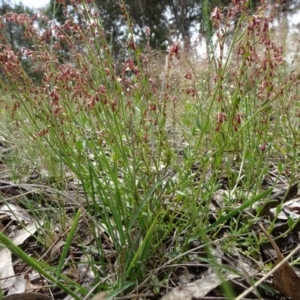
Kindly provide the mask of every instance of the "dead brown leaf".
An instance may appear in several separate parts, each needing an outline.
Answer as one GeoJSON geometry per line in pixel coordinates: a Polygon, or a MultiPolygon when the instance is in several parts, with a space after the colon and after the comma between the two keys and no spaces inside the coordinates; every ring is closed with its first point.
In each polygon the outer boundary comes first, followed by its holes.
{"type": "Polygon", "coordinates": [[[298,194],[298,183],[295,184],[289,187],[287,191],[283,189],[278,191],[278,192],[273,195],[272,194],[271,200],[264,204],[262,211],[259,214],[260,218],[262,216],[266,216],[273,217],[273,215],[270,211],[270,209],[272,209],[278,206],[279,204],[284,203],[288,201],[294,197],[298,194]]]}
{"type": "Polygon", "coordinates": [[[284,203],[295,197],[298,193],[298,182],[289,187],[287,191],[283,190],[279,190],[279,191],[270,197],[273,199],[278,199],[282,201],[282,203],[284,203]]]}
{"type": "MultiPolygon", "coordinates": [[[[297,275],[293,269],[288,263],[289,262],[284,262],[281,267],[278,268],[273,274],[273,285],[276,290],[285,295],[289,297],[293,300],[300,300],[300,295],[299,291],[300,283],[300,279],[297,275]]],[[[277,245],[265,229],[261,223],[258,224],[272,245],[277,255],[275,266],[282,262],[285,259],[277,245]]]]}
{"type": "Polygon", "coordinates": [[[52,299],[48,296],[44,294],[29,292],[31,293],[21,293],[9,295],[1,299],[3,300],[50,300],[52,299]]]}
{"type": "MultiPolygon", "coordinates": [[[[161,300],[188,300],[197,299],[205,297],[207,293],[208,293],[215,288],[222,284],[222,280],[218,274],[213,273],[193,282],[177,287],[172,290],[162,297],[161,300]]],[[[225,275],[227,280],[231,280],[239,277],[238,275],[229,273],[225,275]]]]}

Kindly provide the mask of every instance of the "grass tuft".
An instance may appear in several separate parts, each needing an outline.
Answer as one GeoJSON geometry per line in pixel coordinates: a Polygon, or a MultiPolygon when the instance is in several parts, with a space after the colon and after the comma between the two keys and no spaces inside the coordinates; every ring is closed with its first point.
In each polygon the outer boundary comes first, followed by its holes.
{"type": "MultiPolygon", "coordinates": [[[[29,15],[6,14],[12,21],[28,27],[27,36],[35,47],[22,50],[22,59],[27,60],[42,78],[37,84],[23,70],[18,54],[13,52],[7,43],[1,45],[0,63],[2,70],[0,82],[1,92],[1,114],[6,116],[0,128],[12,152],[2,156],[10,181],[35,185],[47,190],[48,198],[41,197],[39,201],[24,200],[23,206],[29,210],[34,219],[45,221],[36,238],[42,248],[55,248],[58,240],[63,241],[58,258],[40,257],[33,258],[0,233],[0,241],[29,266],[39,272],[53,287],[57,287],[76,299],[82,299],[100,291],[107,291],[110,297],[132,293],[151,293],[159,296],[165,292],[168,279],[187,258],[194,243],[200,243],[203,251],[196,259],[213,267],[221,276],[226,267],[219,263],[213,253],[217,241],[222,240],[221,247],[230,254],[236,246],[247,257],[257,258],[261,242],[252,229],[259,216],[253,205],[267,200],[281,175],[287,176],[290,185],[296,181],[298,172],[298,130],[299,106],[297,101],[299,76],[287,70],[282,47],[274,42],[270,31],[273,15],[267,16],[267,9],[263,4],[254,15],[249,15],[247,4],[229,8],[226,14],[216,7],[210,16],[206,10],[206,26],[210,27],[210,38],[207,42],[208,65],[192,59],[181,50],[180,43],[171,44],[166,55],[165,65],[158,70],[148,45],[138,45],[130,25],[127,29],[126,59],[117,66],[100,23],[91,15],[95,8],[89,1],[81,6],[82,28],[71,17],[62,25],[51,23],[45,32],[36,31],[29,15]],[[93,280],[84,286],[82,277],[69,274],[79,270],[80,260],[78,256],[85,257],[93,280]],[[265,180],[273,165],[278,168],[273,185],[266,187],[265,180]],[[69,59],[61,60],[61,54],[68,52],[69,59]],[[38,173],[38,179],[32,179],[34,171],[38,173]],[[233,20],[238,20],[236,28],[232,26],[233,20]]],[[[233,291],[225,284],[222,292],[232,299],[233,291]]],[[[130,18],[125,9],[124,14],[131,25],[130,18]]],[[[35,16],[44,20],[45,16],[35,16]]]]}

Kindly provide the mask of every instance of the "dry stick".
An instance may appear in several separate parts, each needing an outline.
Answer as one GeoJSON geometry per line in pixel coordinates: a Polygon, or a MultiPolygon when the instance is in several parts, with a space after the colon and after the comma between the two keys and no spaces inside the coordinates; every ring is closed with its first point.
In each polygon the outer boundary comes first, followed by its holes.
{"type": "MultiPolygon", "coordinates": [[[[237,297],[235,300],[240,300],[247,295],[255,288],[258,286],[264,281],[277,270],[291,258],[296,252],[300,250],[300,243],[295,249],[278,264],[270,271],[253,285],[253,286],[250,287],[237,297]]],[[[263,230],[265,230],[262,226],[260,222],[259,225],[263,230]]]]}

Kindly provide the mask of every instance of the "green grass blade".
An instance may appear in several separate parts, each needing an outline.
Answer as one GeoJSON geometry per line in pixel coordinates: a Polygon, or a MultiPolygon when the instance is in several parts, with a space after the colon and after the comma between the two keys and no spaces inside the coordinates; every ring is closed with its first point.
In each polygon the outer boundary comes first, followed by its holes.
{"type": "Polygon", "coordinates": [[[0,231],[0,242],[4,245],[14,254],[28,265],[42,275],[51,282],[55,284],[60,288],[73,297],[77,300],[78,300],[82,299],[72,291],[69,288],[69,287],[60,282],[55,278],[49,274],[46,270],[42,268],[39,262],[33,258],[29,256],[21,249],[16,245],[7,237],[2,233],[0,231]]]}
{"type": "Polygon", "coordinates": [[[68,235],[67,238],[65,245],[63,248],[63,250],[60,259],[57,269],[56,276],[57,280],[57,282],[59,278],[63,267],[65,262],[65,259],[69,250],[71,246],[72,240],[76,230],[79,220],[81,214],[81,210],[79,209],[76,214],[72,226],[68,235]]]}
{"type": "Polygon", "coordinates": [[[265,197],[267,197],[273,190],[273,188],[270,188],[266,190],[252,199],[251,199],[247,201],[243,204],[241,206],[222,217],[217,220],[217,221],[206,228],[204,232],[207,233],[214,229],[219,225],[226,222],[226,221],[230,219],[235,215],[243,210],[248,207],[259,201],[265,197]]]}

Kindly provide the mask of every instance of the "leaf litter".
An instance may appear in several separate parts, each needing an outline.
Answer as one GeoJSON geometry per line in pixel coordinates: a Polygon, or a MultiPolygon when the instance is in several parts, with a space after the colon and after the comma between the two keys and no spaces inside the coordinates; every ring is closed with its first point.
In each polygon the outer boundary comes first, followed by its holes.
{"type": "MultiPolygon", "coordinates": [[[[280,184],[276,184],[268,201],[264,200],[249,212],[255,214],[256,211],[260,211],[259,215],[260,219],[264,217],[266,221],[278,220],[275,225],[283,225],[277,222],[279,221],[286,221],[289,217],[282,217],[281,213],[286,215],[286,211],[290,211],[294,214],[298,212],[299,202],[299,199],[295,197],[298,195],[298,183],[288,186],[285,179],[283,177],[280,184]]],[[[290,297],[293,299],[300,299],[297,293],[300,282],[298,277],[291,267],[286,263],[284,268],[280,269],[275,273],[273,283],[273,294],[275,290],[285,296],[290,297]],[[287,289],[283,289],[281,286],[284,282],[286,276],[291,279],[287,289]],[[288,290],[292,290],[295,286],[295,291],[294,293],[288,290]]],[[[161,298],[164,299],[189,299],[190,295],[194,299],[213,299],[216,295],[208,289],[206,290],[207,286],[205,278],[207,277],[208,283],[211,278],[207,275],[204,274],[202,279],[196,281],[196,287],[190,283],[188,283],[184,286],[176,287],[170,292],[166,294],[166,296],[170,295],[170,298],[161,298]],[[197,294],[198,290],[203,292],[197,294]],[[195,289],[193,293],[193,288],[195,289]]],[[[246,279],[246,286],[252,285],[252,291],[256,289],[253,283],[257,282],[259,278],[264,278],[264,281],[270,277],[263,277],[263,272],[257,271],[257,268],[249,267],[246,269],[251,271],[251,276],[243,267],[244,263],[247,259],[238,255],[238,259],[234,259],[239,261],[240,266],[233,269],[242,271],[238,277],[246,279]]],[[[212,217],[215,218],[215,212],[222,207],[224,207],[224,197],[230,197],[230,191],[223,188],[214,193],[210,206],[212,217]]],[[[283,257],[279,249],[274,247],[275,251],[281,254],[281,259],[278,261],[281,262],[283,257]]],[[[251,299],[258,299],[260,296],[252,294],[251,299]]],[[[270,290],[269,297],[272,295],[272,288],[271,289],[266,285],[267,290],[270,290]]],[[[273,174],[270,172],[268,180],[272,180],[273,174]]],[[[263,299],[269,299],[266,293],[263,299]]],[[[225,252],[223,260],[227,254],[225,252]]],[[[280,180],[276,180],[277,183],[281,181],[280,180]]],[[[254,223],[253,229],[256,227],[254,223]]],[[[263,268],[261,264],[259,268],[263,268]]],[[[217,284],[214,288],[218,286],[217,284]]]]}
{"type": "Polygon", "coordinates": [[[277,255],[275,266],[281,263],[281,267],[274,271],[273,276],[273,284],[274,288],[284,295],[288,296],[293,300],[300,300],[300,294],[299,290],[300,284],[300,279],[296,273],[291,266],[290,266],[274,241],[260,222],[259,225],[265,235],[268,239],[272,245],[277,255]]]}
{"type": "MultiPolygon", "coordinates": [[[[9,202],[14,200],[18,197],[33,199],[42,199],[44,202],[56,205],[60,201],[67,205],[71,203],[74,211],[74,204],[79,205],[85,201],[77,201],[81,192],[72,193],[72,191],[66,192],[58,191],[50,187],[32,184],[11,184],[2,182],[4,187],[2,190],[0,182],[0,192],[7,197],[0,209],[0,228],[3,234],[9,237],[15,245],[22,245],[28,239],[33,236],[43,223],[44,221],[34,222],[30,215],[24,209],[17,205],[9,202]],[[2,222],[4,222],[8,225],[3,226],[2,222]],[[57,193],[63,196],[57,197],[57,193]]],[[[22,275],[17,276],[15,272],[16,266],[12,259],[12,254],[10,250],[2,247],[0,250],[0,287],[7,294],[3,299],[7,300],[24,299],[24,300],[35,299],[39,300],[52,299],[47,295],[35,292],[28,292],[27,290],[30,285],[30,290],[43,290],[44,280],[33,281],[42,283],[38,285],[31,284],[29,277],[22,281],[22,275]],[[26,282],[26,288],[24,293],[24,287],[26,282]]],[[[72,271],[72,267],[63,271],[68,276],[78,275],[78,280],[84,286],[91,288],[95,278],[95,276],[88,262],[92,262],[92,258],[88,258],[86,254],[78,249],[72,249],[79,254],[79,263],[76,268],[77,270],[72,271]],[[74,271],[79,274],[75,275],[74,271]]],[[[50,260],[58,259],[60,254],[60,248],[64,246],[65,242],[63,240],[59,240],[51,246],[41,257],[45,257],[49,256],[50,260]]],[[[81,237],[81,241],[87,238],[83,230],[83,236],[76,236],[81,237]]],[[[91,240],[87,239],[85,245],[88,246],[91,240]]],[[[25,274],[31,269],[25,268],[25,274]]],[[[101,228],[99,232],[99,238],[102,234],[101,228]]],[[[65,263],[72,258],[68,256],[65,263]]],[[[79,233],[84,227],[81,223],[81,227],[79,233]]],[[[63,299],[63,297],[55,298],[56,299],[63,299]]],[[[39,244],[35,241],[36,247],[39,244]]]]}
{"type": "MultiPolygon", "coordinates": [[[[263,277],[262,264],[254,263],[242,254],[232,250],[228,252],[218,251],[214,253],[219,265],[229,268],[229,270],[220,274],[215,270],[211,268],[204,251],[197,251],[196,247],[204,248],[200,241],[195,240],[190,243],[191,251],[182,262],[181,266],[173,270],[167,287],[158,294],[154,294],[146,287],[141,294],[140,299],[182,300],[189,299],[216,299],[223,295],[220,286],[226,282],[232,286],[237,294],[252,285],[252,291],[256,289],[252,282],[257,282],[263,277]],[[181,273],[184,268],[185,276],[181,273]]],[[[0,192],[7,197],[0,210],[0,219],[1,229],[13,239],[16,244],[21,245],[34,234],[38,227],[25,209],[9,201],[17,198],[39,199],[46,204],[54,205],[61,201],[74,210],[74,203],[84,207],[85,200],[79,184],[69,184],[70,190],[58,191],[50,187],[33,184],[14,184],[7,181],[0,181],[0,192]],[[12,226],[12,222],[22,224],[22,226],[12,226]],[[5,223],[4,227],[1,222],[5,223]]],[[[264,198],[257,206],[243,212],[254,215],[260,210],[259,216],[270,221],[277,219],[274,231],[287,222],[287,212],[297,215],[299,203],[296,197],[298,193],[298,183],[289,187],[286,183],[286,179],[270,172],[266,177],[266,187],[276,183],[271,196],[267,203],[264,198]]],[[[11,253],[2,248],[4,261],[9,272],[1,282],[6,293],[4,300],[29,299],[52,299],[43,293],[29,291],[8,295],[15,287],[17,279],[22,281],[22,274],[16,276],[14,263],[11,258],[11,253]]],[[[225,207],[227,199],[235,197],[238,204],[240,195],[231,192],[226,185],[226,177],[222,174],[222,186],[213,194],[210,206],[210,217],[212,221],[216,219],[219,210],[225,207]]],[[[78,265],[77,269],[79,283],[91,289],[95,277],[94,272],[90,270],[88,261],[92,259],[87,257],[78,245],[71,250],[78,253],[77,257],[78,265]]],[[[279,273],[274,273],[273,288],[269,294],[263,293],[263,299],[274,299],[270,296],[275,290],[293,299],[300,299],[281,288],[280,282],[287,272],[280,269],[279,273]]],[[[60,248],[64,246],[64,240],[60,239],[56,241],[44,255],[55,256],[61,252],[60,248]]],[[[229,238],[226,234],[226,223],[217,239],[211,242],[218,248],[218,243],[225,239],[229,238]]],[[[111,242],[103,224],[98,236],[102,238],[105,231],[105,240],[110,244],[111,242]]],[[[113,249],[108,246],[106,251],[110,257],[114,256],[113,249]]],[[[33,285],[37,290],[43,290],[43,282],[38,280],[41,284],[33,285]]],[[[249,299],[258,299],[257,293],[249,293],[249,299]]],[[[84,246],[92,245],[93,241],[85,238],[84,246]]],[[[101,293],[94,299],[105,299],[105,294],[101,293]]],[[[251,198],[251,191],[243,191],[244,195],[251,198]]],[[[292,273],[288,276],[298,283],[297,278],[292,273]]],[[[192,170],[199,174],[199,168],[195,165],[192,170]]],[[[173,178],[177,171],[170,171],[173,178]]],[[[84,227],[85,222],[81,222],[79,227],[84,227]]],[[[63,297],[58,297],[54,295],[54,299],[63,299],[63,297]]],[[[263,281],[269,284],[268,277],[263,281]]],[[[70,275],[73,271],[65,269],[70,275]]],[[[82,230],[83,238],[86,232],[82,230]]],[[[23,274],[27,273],[25,267],[23,274]]],[[[276,254],[278,249],[274,247],[276,254]]],[[[258,293],[263,292],[259,288],[258,293]]],[[[284,270],[289,268],[285,265],[284,270]]],[[[294,283],[289,283],[292,287],[294,283]]],[[[131,299],[129,294],[127,299],[131,299]]],[[[158,268],[157,273],[161,272],[158,268]]]]}
{"type": "MultiPolygon", "coordinates": [[[[196,260],[192,260],[187,269],[190,278],[182,282],[180,286],[176,287],[161,298],[162,300],[175,299],[205,299],[210,294],[224,282],[224,273],[221,277],[216,273],[212,272],[209,274],[200,270],[200,279],[197,279],[199,271],[194,273],[191,266],[196,267],[200,262],[196,260]]],[[[36,224],[32,220],[31,216],[22,208],[14,204],[6,202],[1,208],[1,214],[2,218],[9,218],[13,221],[22,222],[25,226],[19,230],[15,230],[13,239],[16,244],[20,245],[37,230],[36,224]]],[[[14,197],[17,196],[24,196],[24,193],[31,197],[42,195],[48,201],[53,201],[52,197],[55,194],[45,187],[38,190],[35,185],[23,184],[19,185],[6,183],[2,183],[5,188],[1,192],[14,197]]],[[[275,202],[271,205],[274,207],[293,198],[298,193],[297,185],[294,185],[289,188],[280,188],[272,194],[271,201],[275,202]]],[[[81,276],[81,282],[86,281],[86,286],[90,286],[95,276],[89,271],[88,264],[83,262],[87,260],[81,256],[82,263],[78,266],[81,276]],[[87,276],[84,274],[90,274],[87,276]]],[[[232,273],[227,273],[225,276],[226,280],[231,280],[246,277],[241,271],[239,275],[232,273]]],[[[217,202],[221,208],[224,195],[228,195],[228,191],[224,190],[218,190],[217,202]]],[[[7,277],[14,275],[12,264],[10,252],[7,252],[5,260],[0,259],[7,262],[6,266],[10,265],[11,273],[7,277]]],[[[2,288],[9,290],[15,287],[15,277],[9,284],[3,285],[2,288]]],[[[264,207],[265,213],[268,217],[275,217],[270,208],[268,212],[264,207]]],[[[227,255],[226,253],[219,253],[220,259],[220,265],[227,255]]],[[[280,290],[275,279],[275,289],[282,293],[288,295],[285,290],[280,290]]],[[[63,241],[59,241],[54,251],[60,251],[57,249],[63,245],[63,241]]],[[[209,269],[208,265],[202,264],[202,269],[209,269]]],[[[251,276],[255,277],[255,271],[251,270],[251,276]]],[[[241,260],[246,261],[244,258],[238,258],[241,264],[241,260]]],[[[30,292],[34,297],[38,294],[30,292]]],[[[218,208],[210,209],[217,212],[218,208]]],[[[6,299],[16,299],[14,298],[3,298],[6,299]]],[[[21,294],[19,299],[27,299],[21,298],[21,294]]],[[[294,298],[291,299],[300,299],[294,298]]]]}

